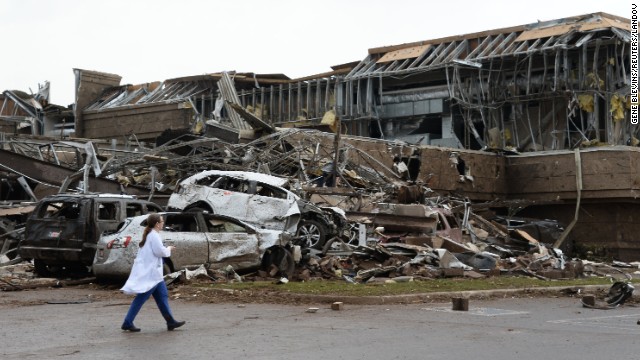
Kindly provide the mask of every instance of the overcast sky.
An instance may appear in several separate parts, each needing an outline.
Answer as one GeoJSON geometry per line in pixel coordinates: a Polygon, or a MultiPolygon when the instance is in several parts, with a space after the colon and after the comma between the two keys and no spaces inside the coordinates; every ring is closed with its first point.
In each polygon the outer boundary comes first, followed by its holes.
{"type": "Polygon", "coordinates": [[[618,0],[582,0],[578,1],[540,0],[526,2],[495,0],[474,1],[375,0],[186,0],[0,0],[0,26],[3,36],[3,50],[0,56],[0,92],[7,89],[36,92],[39,84],[47,80],[51,83],[51,103],[67,106],[74,101],[74,68],[108,72],[123,76],[122,84],[135,84],[228,70],[261,73],[283,73],[293,78],[330,71],[330,66],[364,59],[371,48],[526,24],[595,12],[601,12],[631,18],[631,2],[618,0]]]}

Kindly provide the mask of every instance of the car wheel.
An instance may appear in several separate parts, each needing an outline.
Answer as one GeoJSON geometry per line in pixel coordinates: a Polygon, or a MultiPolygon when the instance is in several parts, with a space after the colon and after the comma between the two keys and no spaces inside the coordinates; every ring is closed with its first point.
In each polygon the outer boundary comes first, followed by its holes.
{"type": "MultiPolygon", "coordinates": [[[[163,276],[165,276],[174,272],[173,267],[169,260],[163,258],[163,276]]],[[[170,285],[179,279],[179,277],[165,277],[164,281],[166,286],[170,285]]]]}
{"type": "Polygon", "coordinates": [[[303,220],[299,226],[296,235],[302,238],[300,244],[304,248],[309,248],[322,249],[326,240],[326,229],[324,225],[319,222],[315,220],[303,220]]]}
{"type": "Polygon", "coordinates": [[[163,261],[163,275],[167,275],[173,272],[171,269],[171,267],[167,262],[163,261]]]}
{"type": "Polygon", "coordinates": [[[91,272],[88,266],[82,265],[71,265],[64,268],[71,274],[71,275],[83,277],[88,275],[91,272]]]}
{"type": "Polygon", "coordinates": [[[34,259],[34,269],[37,274],[41,277],[55,277],[56,274],[60,273],[61,269],[60,267],[47,265],[43,261],[38,259],[34,259]]]}

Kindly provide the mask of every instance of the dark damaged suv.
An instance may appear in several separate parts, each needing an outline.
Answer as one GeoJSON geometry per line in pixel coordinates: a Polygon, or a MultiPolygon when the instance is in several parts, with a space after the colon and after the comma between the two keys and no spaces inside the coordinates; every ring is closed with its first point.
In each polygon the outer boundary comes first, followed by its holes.
{"type": "Polygon", "coordinates": [[[51,276],[63,269],[74,271],[84,271],[92,264],[96,249],[96,245],[101,233],[108,230],[115,230],[125,218],[155,212],[160,212],[164,210],[157,204],[126,195],[108,194],[59,194],[46,197],[39,202],[34,210],[27,220],[25,230],[24,239],[19,243],[18,252],[23,259],[33,259],[36,272],[42,276],[51,276]]]}

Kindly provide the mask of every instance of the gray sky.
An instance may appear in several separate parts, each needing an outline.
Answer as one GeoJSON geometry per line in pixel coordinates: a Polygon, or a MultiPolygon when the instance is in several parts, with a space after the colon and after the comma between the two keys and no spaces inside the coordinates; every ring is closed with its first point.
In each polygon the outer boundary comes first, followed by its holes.
{"type": "Polygon", "coordinates": [[[0,0],[0,27],[4,36],[3,49],[0,59],[0,92],[7,89],[34,92],[46,80],[51,82],[51,102],[66,106],[74,101],[74,81],[73,68],[102,71],[121,75],[123,84],[135,84],[228,70],[262,73],[283,73],[293,78],[330,71],[330,66],[364,59],[369,48],[463,34],[596,12],[601,12],[631,18],[631,1],[582,0],[578,1],[540,0],[526,2],[495,0],[474,1],[376,0],[168,0],[0,0]]]}

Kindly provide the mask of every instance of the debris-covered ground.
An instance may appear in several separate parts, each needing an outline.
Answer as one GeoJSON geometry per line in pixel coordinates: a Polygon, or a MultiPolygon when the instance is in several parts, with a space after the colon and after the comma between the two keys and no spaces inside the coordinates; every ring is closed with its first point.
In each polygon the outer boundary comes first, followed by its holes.
{"type": "MultiPolygon", "coordinates": [[[[609,280],[600,282],[605,285],[566,286],[566,278],[552,281],[544,281],[545,285],[532,284],[541,280],[528,277],[530,284],[522,286],[520,281],[510,282],[509,278],[524,276],[516,274],[493,276],[496,289],[490,290],[467,291],[461,290],[475,288],[462,286],[453,291],[437,286],[436,279],[419,276],[397,276],[391,272],[370,277],[366,284],[359,284],[347,274],[351,271],[339,264],[347,264],[350,257],[329,256],[324,258],[318,263],[311,261],[317,269],[324,265],[324,270],[310,271],[315,267],[309,266],[297,271],[292,281],[300,280],[303,275],[309,286],[305,289],[300,287],[292,288],[288,282],[276,279],[261,271],[239,275],[229,269],[221,271],[207,271],[202,268],[194,271],[183,271],[167,278],[171,298],[207,303],[268,303],[291,304],[328,303],[338,300],[354,303],[367,304],[448,301],[451,297],[466,293],[465,297],[485,298],[500,297],[532,297],[567,296],[588,300],[587,294],[595,298],[591,304],[603,309],[618,306],[614,301],[620,300],[620,294],[612,294],[609,283],[631,284],[640,274],[636,264],[583,262],[582,279],[595,277],[609,280]],[[385,287],[395,283],[407,283],[416,285],[383,292],[375,291],[376,287],[385,287]],[[363,286],[371,289],[357,292],[343,291],[350,286],[363,286]],[[233,286],[240,283],[254,284],[247,286],[233,286]],[[605,302],[612,298],[612,306],[605,302]],[[324,291],[313,291],[318,287],[324,291]]],[[[5,292],[21,291],[21,300],[2,304],[19,306],[42,303],[40,295],[32,297],[32,291],[41,289],[58,290],[55,294],[56,299],[76,299],[74,289],[82,289],[91,291],[92,300],[120,298],[127,299],[119,290],[122,285],[121,281],[99,281],[92,277],[70,276],[62,278],[40,278],[34,272],[33,265],[27,262],[0,268],[0,288],[5,292]]],[[[476,275],[449,278],[459,281],[473,281],[476,275]]],[[[636,302],[632,297],[622,299],[620,304],[636,302]]]]}

